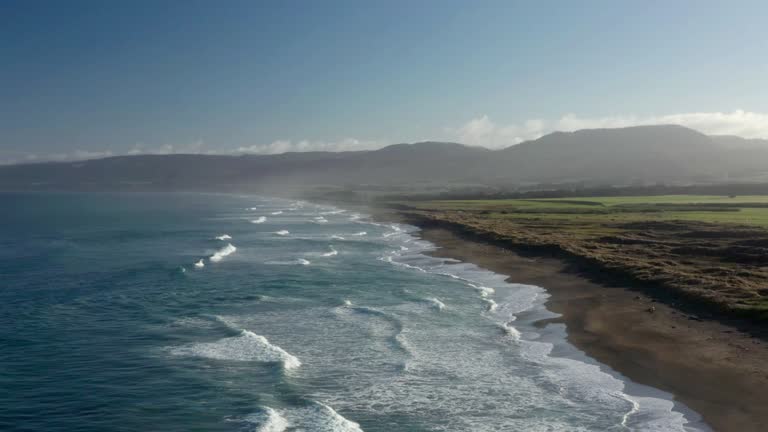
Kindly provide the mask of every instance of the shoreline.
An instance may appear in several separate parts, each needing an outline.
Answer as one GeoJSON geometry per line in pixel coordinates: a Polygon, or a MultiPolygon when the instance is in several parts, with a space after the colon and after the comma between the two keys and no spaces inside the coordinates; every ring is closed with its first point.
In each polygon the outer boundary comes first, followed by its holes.
{"type": "Polygon", "coordinates": [[[439,247],[432,255],[470,262],[489,270],[510,276],[508,282],[541,286],[550,295],[545,304],[546,308],[561,317],[539,321],[541,327],[551,323],[564,323],[568,341],[591,358],[610,367],[635,383],[652,387],[672,394],[675,399],[699,414],[707,425],[717,432],[737,432],[762,431],[768,423],[768,372],[764,367],[768,362],[768,346],[760,340],[720,323],[690,320],[684,314],[628,288],[601,285],[569,271],[566,261],[548,257],[532,258],[523,256],[509,249],[466,238],[446,228],[420,227],[419,236],[439,247]]]}
{"type": "Polygon", "coordinates": [[[396,211],[370,207],[367,211],[377,219],[414,225],[421,230],[415,234],[438,247],[431,255],[469,262],[497,273],[510,275],[507,282],[534,285],[544,288],[549,295],[544,307],[560,316],[535,323],[542,329],[552,322],[564,324],[567,341],[590,358],[609,367],[633,383],[670,393],[675,401],[696,412],[707,426],[718,432],[757,432],[765,430],[768,418],[768,345],[765,341],[728,324],[710,320],[694,319],[679,309],[663,303],[629,285],[607,283],[576,271],[568,260],[520,250],[467,235],[461,229],[422,223],[396,211]]]}

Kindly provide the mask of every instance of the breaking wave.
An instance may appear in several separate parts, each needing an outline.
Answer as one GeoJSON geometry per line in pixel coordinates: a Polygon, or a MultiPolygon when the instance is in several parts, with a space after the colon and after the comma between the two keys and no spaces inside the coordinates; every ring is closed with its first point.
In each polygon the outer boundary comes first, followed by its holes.
{"type": "Polygon", "coordinates": [[[203,259],[200,259],[194,264],[195,268],[201,268],[205,267],[205,263],[204,263],[203,259]]]}
{"type": "Polygon", "coordinates": [[[283,211],[275,211],[270,214],[272,215],[279,215],[283,214],[283,211]]]}
{"type": "Polygon", "coordinates": [[[338,251],[331,246],[330,247],[330,251],[322,254],[323,257],[329,257],[338,255],[338,251]]]}
{"type": "Polygon", "coordinates": [[[277,363],[287,370],[298,368],[301,364],[299,359],[277,346],[270,343],[265,337],[241,328],[239,335],[225,338],[215,342],[207,343],[197,343],[173,348],[169,351],[173,355],[207,358],[217,360],[244,361],[251,361],[265,363],[277,363]]]}
{"type": "Polygon", "coordinates": [[[319,213],[322,215],[329,215],[340,214],[346,212],[346,210],[340,209],[336,209],[338,210],[326,211],[319,213]]]}
{"type": "Polygon", "coordinates": [[[364,432],[358,424],[343,417],[330,407],[322,403],[313,401],[307,406],[282,409],[278,411],[267,407],[261,412],[247,416],[244,421],[255,424],[257,428],[254,432],[282,432],[288,430],[311,432],[364,432]]]}
{"type": "Polygon", "coordinates": [[[265,216],[261,216],[256,219],[252,220],[251,219],[251,223],[258,224],[264,223],[267,219],[265,216]]]}
{"type": "Polygon", "coordinates": [[[511,337],[515,341],[519,341],[521,337],[520,332],[516,328],[512,326],[511,321],[509,322],[498,324],[504,334],[505,335],[511,337]]]}
{"type": "Polygon", "coordinates": [[[265,407],[263,411],[258,413],[252,414],[246,417],[244,421],[255,424],[256,428],[253,432],[283,432],[290,426],[289,422],[282,415],[272,408],[265,407]]]}
{"type": "Polygon", "coordinates": [[[280,231],[276,231],[274,234],[282,236],[286,236],[290,234],[290,232],[286,230],[278,230],[280,231]]]}
{"type": "Polygon", "coordinates": [[[495,293],[495,291],[493,288],[475,284],[473,283],[469,283],[468,285],[478,291],[480,295],[484,298],[489,296],[490,295],[495,293]]]}
{"type": "Polygon", "coordinates": [[[498,304],[492,299],[486,298],[481,299],[486,303],[486,310],[489,312],[493,312],[497,310],[498,306],[498,304]]]}
{"type": "Polygon", "coordinates": [[[216,236],[215,239],[223,241],[227,240],[231,240],[232,238],[231,236],[227,234],[222,234],[224,235],[216,236]]]}
{"type": "Polygon", "coordinates": [[[306,266],[311,264],[312,263],[308,260],[302,258],[298,258],[300,259],[285,261],[269,261],[265,262],[265,264],[272,265],[302,265],[306,266]]]}
{"type": "Polygon", "coordinates": [[[215,253],[209,258],[211,262],[220,262],[224,258],[236,252],[237,248],[230,243],[228,244],[215,253]]]}
{"type": "Polygon", "coordinates": [[[431,307],[439,311],[443,311],[446,307],[446,306],[443,302],[436,298],[426,298],[425,301],[429,303],[431,307]]]}

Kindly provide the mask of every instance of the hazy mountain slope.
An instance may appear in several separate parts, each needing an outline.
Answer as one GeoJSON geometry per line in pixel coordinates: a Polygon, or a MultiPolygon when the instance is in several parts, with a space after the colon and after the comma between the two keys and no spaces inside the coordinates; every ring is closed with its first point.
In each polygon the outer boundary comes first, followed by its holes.
{"type": "Polygon", "coordinates": [[[710,137],[713,141],[713,142],[722,147],[729,149],[761,149],[768,150],[768,139],[750,139],[729,135],[711,135],[710,137]]]}
{"type": "Polygon", "coordinates": [[[375,185],[384,187],[403,186],[469,184],[511,185],[525,183],[586,182],[623,185],[635,182],[685,183],[730,181],[741,178],[752,179],[768,174],[768,149],[751,142],[744,146],[735,137],[711,137],[681,126],[644,126],[618,129],[594,129],[566,133],[558,132],[497,151],[451,143],[430,142],[392,145],[375,151],[290,153],[275,155],[216,156],[212,155],[155,155],[125,156],[78,162],[32,164],[0,167],[0,190],[242,190],[275,191],[282,187],[293,189],[323,186],[346,186],[375,185]]]}
{"type": "Polygon", "coordinates": [[[723,174],[719,162],[719,156],[722,152],[708,136],[684,127],[683,126],[644,126],[615,129],[600,129],[582,130],[568,133],[558,132],[502,150],[496,160],[506,164],[510,178],[520,181],[593,181],[616,182],[645,181],[688,181],[720,178],[723,174]]]}

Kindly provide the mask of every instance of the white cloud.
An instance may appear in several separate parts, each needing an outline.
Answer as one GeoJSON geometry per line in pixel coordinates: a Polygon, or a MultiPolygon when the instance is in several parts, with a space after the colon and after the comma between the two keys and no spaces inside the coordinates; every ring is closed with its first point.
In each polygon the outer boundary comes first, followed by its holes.
{"type": "Polygon", "coordinates": [[[513,144],[517,144],[528,139],[537,138],[546,133],[547,125],[545,121],[537,119],[528,120],[520,124],[498,125],[490,120],[486,114],[478,118],[473,119],[458,128],[450,128],[446,131],[449,136],[447,140],[473,145],[481,146],[494,149],[506,147],[513,144]]]}
{"type": "Polygon", "coordinates": [[[175,154],[193,154],[210,153],[203,150],[205,146],[204,140],[197,140],[190,143],[182,144],[164,144],[157,147],[148,147],[142,143],[136,143],[132,149],[125,154],[131,155],[148,154],[152,155],[175,154]]]}
{"type": "Polygon", "coordinates": [[[113,152],[108,150],[102,151],[93,151],[77,149],[69,153],[54,153],[44,154],[22,153],[16,152],[17,157],[0,160],[0,165],[8,165],[20,163],[51,162],[62,162],[73,161],[102,158],[113,156],[113,152]]]}
{"type": "Polygon", "coordinates": [[[39,162],[65,162],[99,158],[122,155],[151,155],[184,154],[276,154],[288,152],[327,151],[333,152],[377,149],[389,143],[385,141],[361,140],[351,138],[347,138],[342,140],[330,142],[305,140],[298,141],[282,140],[277,140],[267,144],[257,144],[231,149],[225,149],[215,150],[207,148],[204,142],[200,140],[184,144],[165,144],[154,147],[148,146],[143,143],[136,143],[131,149],[126,152],[76,150],[70,153],[46,154],[36,154],[16,152],[6,152],[12,157],[0,159],[0,165],[39,162]]]}
{"type": "MultiPolygon", "coordinates": [[[[736,110],[731,112],[705,112],[683,113],[654,116],[621,115],[600,117],[582,117],[575,114],[567,114],[555,120],[531,119],[517,123],[497,124],[486,115],[473,119],[458,127],[446,128],[443,132],[443,136],[434,138],[497,149],[540,137],[551,132],[595,128],[609,128],[657,124],[679,124],[708,134],[719,135],[735,135],[747,138],[768,138],[768,114],[736,110]]],[[[392,143],[385,140],[365,140],[348,138],[337,141],[302,140],[298,141],[278,140],[265,144],[254,144],[231,149],[209,149],[202,140],[179,144],[165,144],[154,147],[139,143],[125,153],[108,150],[76,150],[70,153],[48,154],[32,154],[0,150],[0,164],[7,164],[52,161],[72,161],[122,155],[155,154],[275,154],[287,152],[373,150],[392,143]]]]}
{"type": "Polygon", "coordinates": [[[747,138],[768,138],[768,114],[737,110],[732,112],[705,112],[672,114],[656,116],[633,116],[580,117],[574,114],[567,114],[556,120],[531,119],[521,123],[503,124],[496,124],[485,115],[470,120],[459,128],[446,128],[447,139],[471,145],[476,145],[491,148],[502,148],[528,140],[534,139],[555,131],[573,131],[581,129],[626,127],[631,126],[661,124],[676,124],[691,128],[710,135],[735,135],[747,138]]]}
{"type": "Polygon", "coordinates": [[[239,147],[235,152],[238,153],[263,154],[275,154],[291,152],[325,151],[334,152],[345,151],[368,150],[377,149],[387,144],[383,142],[370,140],[364,141],[352,138],[349,138],[333,142],[302,140],[301,141],[279,140],[274,141],[268,144],[257,144],[239,147]]]}
{"type": "Polygon", "coordinates": [[[204,149],[205,144],[202,140],[198,140],[191,143],[183,144],[166,144],[155,147],[147,147],[142,143],[138,143],[130,150],[126,152],[114,152],[111,150],[84,150],[78,149],[68,153],[53,153],[41,154],[17,152],[5,152],[14,156],[10,158],[0,159],[0,165],[6,165],[24,163],[47,162],[68,162],[104,158],[113,156],[150,154],[154,155],[173,154],[214,154],[218,152],[204,149]]]}

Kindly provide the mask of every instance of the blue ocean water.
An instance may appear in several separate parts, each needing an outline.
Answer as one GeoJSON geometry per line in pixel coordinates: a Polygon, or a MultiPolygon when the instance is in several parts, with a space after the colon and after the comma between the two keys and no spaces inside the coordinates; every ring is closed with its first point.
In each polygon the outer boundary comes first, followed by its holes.
{"type": "Polygon", "coordinates": [[[434,246],[418,239],[415,227],[374,222],[364,214],[304,202],[251,196],[203,194],[2,194],[0,217],[0,431],[673,431],[706,430],[696,414],[670,399],[670,395],[631,383],[570,347],[561,324],[538,328],[532,323],[551,314],[543,306],[547,296],[544,288],[508,283],[506,278],[469,264],[424,255],[434,246]]]}

